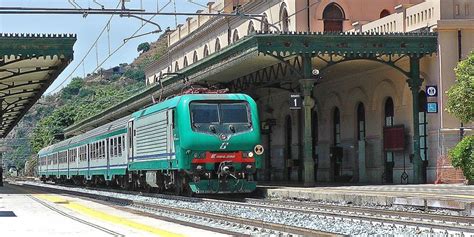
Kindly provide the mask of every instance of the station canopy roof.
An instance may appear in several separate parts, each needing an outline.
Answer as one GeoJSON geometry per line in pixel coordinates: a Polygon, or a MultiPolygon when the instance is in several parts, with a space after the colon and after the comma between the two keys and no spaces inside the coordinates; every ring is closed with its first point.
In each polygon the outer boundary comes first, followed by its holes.
{"type": "MultiPolygon", "coordinates": [[[[195,83],[204,82],[212,84],[224,84],[235,91],[236,85],[243,84],[263,85],[268,82],[263,77],[248,77],[253,72],[262,71],[262,75],[267,74],[271,78],[271,73],[264,70],[280,63],[286,64],[288,60],[306,55],[310,55],[313,60],[312,64],[321,69],[338,63],[330,59],[339,58],[339,62],[358,59],[367,59],[393,65],[399,60],[408,57],[423,57],[437,52],[437,33],[358,33],[354,32],[342,33],[299,33],[291,32],[278,34],[263,32],[259,32],[245,37],[225,48],[182,69],[177,73],[163,78],[162,83],[156,83],[145,90],[106,110],[66,128],[65,133],[69,137],[82,133],[127,115],[152,103],[152,98],[166,97],[181,91],[186,86],[183,82],[185,78],[188,83],[195,83]]],[[[298,76],[292,76],[296,83],[298,76]]]]}
{"type": "Polygon", "coordinates": [[[37,101],[51,84],[73,59],[73,46],[76,40],[76,35],[36,34],[0,34],[0,101],[1,105],[0,116],[0,138],[5,137],[13,128],[24,115],[37,101]]]}

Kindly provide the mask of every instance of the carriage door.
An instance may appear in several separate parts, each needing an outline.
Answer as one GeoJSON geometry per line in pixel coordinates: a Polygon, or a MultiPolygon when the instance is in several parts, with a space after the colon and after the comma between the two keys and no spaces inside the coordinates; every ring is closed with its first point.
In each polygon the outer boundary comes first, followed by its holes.
{"type": "Polygon", "coordinates": [[[111,176],[110,172],[110,143],[111,139],[107,138],[104,145],[105,147],[105,153],[107,164],[107,173],[106,180],[110,180],[111,176]]]}
{"type": "Polygon", "coordinates": [[[175,110],[171,109],[167,111],[167,147],[168,159],[170,167],[174,167],[172,165],[172,159],[176,158],[175,157],[174,137],[174,115],[174,111],[175,110]]]}
{"type": "Polygon", "coordinates": [[[128,159],[129,161],[133,161],[134,153],[134,148],[133,150],[134,144],[134,137],[136,134],[134,130],[134,121],[132,120],[131,119],[128,123],[128,159]]]}

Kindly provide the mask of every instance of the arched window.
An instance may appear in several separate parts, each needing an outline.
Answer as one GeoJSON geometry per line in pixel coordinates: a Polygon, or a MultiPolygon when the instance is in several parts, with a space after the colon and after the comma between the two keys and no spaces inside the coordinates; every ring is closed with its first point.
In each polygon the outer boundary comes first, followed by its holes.
{"type": "Polygon", "coordinates": [[[288,32],[289,30],[289,19],[288,14],[287,7],[285,3],[282,3],[281,7],[280,8],[280,28],[282,32],[288,32]]]}
{"type": "Polygon", "coordinates": [[[209,52],[208,45],[205,45],[203,52],[203,57],[207,57],[209,54],[209,52]]]}
{"type": "Polygon", "coordinates": [[[198,55],[196,51],[194,51],[193,56],[193,63],[196,63],[198,60],[198,55]]]}
{"type": "Polygon", "coordinates": [[[384,9],[385,10],[382,10],[380,14],[380,18],[383,18],[391,14],[390,13],[388,10],[384,9]]]}
{"type": "Polygon", "coordinates": [[[183,68],[186,68],[188,65],[187,55],[186,57],[185,55],[183,62],[183,68]]]}
{"type": "Polygon", "coordinates": [[[323,12],[324,28],[324,32],[342,32],[343,30],[343,22],[345,18],[345,16],[344,12],[341,7],[337,4],[336,3],[332,3],[328,5],[327,5],[323,12]]]}
{"type": "Polygon", "coordinates": [[[175,72],[179,71],[179,64],[177,60],[175,63],[175,72]]]}
{"type": "Polygon", "coordinates": [[[233,43],[239,40],[239,34],[237,29],[235,29],[233,33],[233,37],[232,41],[233,43]]]}
{"type": "Polygon", "coordinates": [[[341,141],[340,136],[341,132],[340,129],[340,113],[338,108],[337,107],[334,109],[333,116],[333,142],[334,146],[339,146],[341,141]]]}
{"type": "Polygon", "coordinates": [[[219,38],[217,38],[215,44],[215,52],[216,52],[220,51],[221,47],[219,38]]]}
{"type": "MultiPolygon", "coordinates": [[[[385,173],[384,171],[385,181],[388,183],[393,183],[393,177],[394,157],[394,153],[389,151],[388,151],[386,152],[385,153],[385,173]]],[[[384,109],[384,126],[389,127],[394,125],[394,106],[392,98],[390,98],[390,97],[386,99],[384,109]]]]}
{"type": "Polygon", "coordinates": [[[250,35],[254,33],[255,31],[255,29],[253,21],[249,21],[249,22],[248,28],[247,35],[250,35]]]}
{"type": "Polygon", "coordinates": [[[266,14],[267,13],[264,13],[262,18],[261,27],[261,31],[264,32],[269,32],[269,25],[268,18],[266,14]]]}
{"type": "Polygon", "coordinates": [[[385,121],[384,125],[387,126],[393,126],[394,124],[394,119],[393,121],[394,113],[394,106],[393,101],[391,97],[388,97],[385,103],[385,121]]]}
{"type": "Polygon", "coordinates": [[[364,105],[363,103],[359,103],[357,109],[357,137],[359,141],[360,141],[364,140],[366,135],[365,122],[365,110],[364,105]]]}

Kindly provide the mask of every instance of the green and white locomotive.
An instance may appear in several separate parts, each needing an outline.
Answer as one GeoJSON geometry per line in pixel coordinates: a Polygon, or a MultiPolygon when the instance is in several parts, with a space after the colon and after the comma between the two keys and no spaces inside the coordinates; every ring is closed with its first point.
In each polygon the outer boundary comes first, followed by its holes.
{"type": "Polygon", "coordinates": [[[39,174],[42,181],[51,180],[57,182],[73,181],[77,184],[86,184],[91,185],[100,184],[117,185],[127,189],[143,189],[159,192],[172,189],[176,194],[229,193],[246,193],[254,191],[257,185],[252,176],[261,165],[263,148],[260,144],[260,131],[258,113],[255,101],[249,96],[242,94],[187,94],[172,98],[90,131],[42,149],[39,153],[39,174]]]}

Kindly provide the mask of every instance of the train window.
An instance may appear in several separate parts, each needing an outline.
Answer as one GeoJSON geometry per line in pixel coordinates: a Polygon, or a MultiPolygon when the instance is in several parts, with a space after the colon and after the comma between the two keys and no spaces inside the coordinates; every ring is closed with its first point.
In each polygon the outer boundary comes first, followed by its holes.
{"type": "Polygon", "coordinates": [[[117,139],[118,138],[114,137],[114,156],[117,156],[117,152],[118,154],[117,149],[117,139]]]}
{"type": "Polygon", "coordinates": [[[101,142],[102,146],[102,150],[101,148],[102,154],[102,158],[105,158],[106,157],[105,154],[106,149],[105,151],[106,146],[105,145],[105,141],[103,141],[101,142]]]}
{"type": "Polygon", "coordinates": [[[122,137],[120,137],[122,136],[118,137],[118,156],[122,156],[122,137]]]}
{"type": "Polygon", "coordinates": [[[110,156],[114,156],[114,138],[111,138],[110,141],[110,156]]]}
{"type": "Polygon", "coordinates": [[[122,150],[124,153],[126,145],[125,142],[125,137],[126,136],[122,135],[122,150]]]}
{"type": "Polygon", "coordinates": [[[219,113],[218,104],[196,103],[191,103],[190,107],[191,109],[192,120],[193,124],[210,123],[219,123],[219,113]]]}
{"type": "Polygon", "coordinates": [[[221,104],[220,106],[221,118],[222,123],[248,123],[249,121],[248,115],[247,108],[246,104],[242,103],[236,103],[234,104],[221,104]]]}

